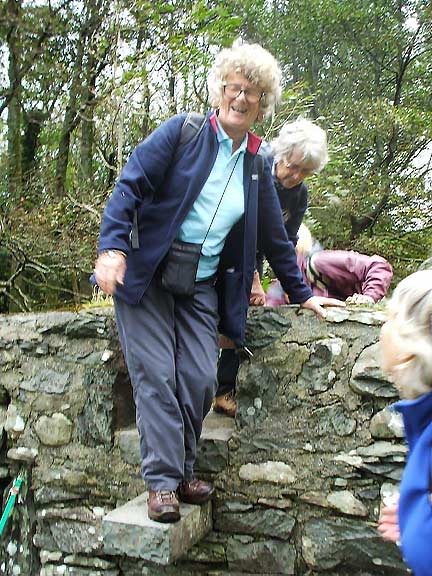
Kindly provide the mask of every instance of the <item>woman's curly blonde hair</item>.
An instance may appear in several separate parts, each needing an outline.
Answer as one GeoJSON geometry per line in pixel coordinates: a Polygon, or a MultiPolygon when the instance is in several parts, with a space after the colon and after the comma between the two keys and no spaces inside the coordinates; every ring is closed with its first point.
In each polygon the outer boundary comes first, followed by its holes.
{"type": "Polygon", "coordinates": [[[264,93],[260,101],[260,112],[266,117],[272,114],[281,96],[281,70],[277,61],[270,53],[258,44],[241,43],[237,40],[230,48],[225,48],[218,54],[208,76],[207,80],[211,105],[216,108],[220,106],[223,95],[223,84],[230,73],[241,73],[251,82],[257,85],[264,93]]]}

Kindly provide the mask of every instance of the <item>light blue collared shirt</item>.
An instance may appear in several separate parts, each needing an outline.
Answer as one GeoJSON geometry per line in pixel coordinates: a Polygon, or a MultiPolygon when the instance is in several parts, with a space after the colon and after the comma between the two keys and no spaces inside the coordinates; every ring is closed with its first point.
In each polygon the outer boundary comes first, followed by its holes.
{"type": "Polygon", "coordinates": [[[177,237],[181,241],[197,243],[202,243],[206,237],[201,252],[196,279],[203,280],[212,276],[216,273],[221,253],[227,236],[232,227],[244,215],[243,162],[248,136],[246,135],[238,149],[232,154],[233,142],[225,132],[217,120],[219,148],[217,156],[213,167],[204,186],[179,230],[177,237]],[[223,197],[218,209],[217,207],[223,193],[223,197]],[[209,226],[215,214],[213,223],[209,226]]]}

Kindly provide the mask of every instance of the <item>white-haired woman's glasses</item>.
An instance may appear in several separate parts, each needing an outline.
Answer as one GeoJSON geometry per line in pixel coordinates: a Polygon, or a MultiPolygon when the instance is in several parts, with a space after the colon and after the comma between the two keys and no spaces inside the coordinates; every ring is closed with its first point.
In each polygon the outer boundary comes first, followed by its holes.
{"type": "Polygon", "coordinates": [[[283,165],[293,173],[297,173],[301,175],[302,175],[303,178],[313,175],[316,171],[316,170],[304,167],[303,165],[290,162],[288,158],[283,158],[282,161],[283,165]]]}
{"type": "Polygon", "coordinates": [[[265,94],[259,88],[255,88],[251,87],[243,88],[240,84],[232,83],[224,83],[223,86],[224,94],[229,98],[236,99],[242,92],[245,98],[249,103],[254,104],[260,101],[265,94]]]}

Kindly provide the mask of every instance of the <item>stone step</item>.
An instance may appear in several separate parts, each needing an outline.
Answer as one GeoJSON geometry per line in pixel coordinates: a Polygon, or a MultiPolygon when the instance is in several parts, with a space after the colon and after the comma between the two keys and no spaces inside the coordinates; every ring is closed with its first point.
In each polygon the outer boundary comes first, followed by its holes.
{"type": "Polygon", "coordinates": [[[170,564],[185,554],[189,549],[206,535],[212,529],[212,509],[211,501],[199,507],[182,503],[180,509],[181,517],[180,521],[172,524],[164,524],[152,521],[148,517],[147,502],[148,493],[143,494],[107,514],[102,520],[103,552],[109,555],[124,555],[134,558],[139,558],[158,565],[166,565],[170,564]]]}
{"type": "MultiPolygon", "coordinates": [[[[195,466],[195,471],[212,474],[222,471],[228,464],[228,442],[234,433],[235,429],[235,424],[234,419],[210,411],[204,421],[201,438],[198,445],[197,460],[195,466]]],[[[116,440],[124,460],[126,462],[133,465],[139,465],[141,462],[139,447],[139,439],[137,430],[134,428],[119,430],[116,434],[116,440]]]]}

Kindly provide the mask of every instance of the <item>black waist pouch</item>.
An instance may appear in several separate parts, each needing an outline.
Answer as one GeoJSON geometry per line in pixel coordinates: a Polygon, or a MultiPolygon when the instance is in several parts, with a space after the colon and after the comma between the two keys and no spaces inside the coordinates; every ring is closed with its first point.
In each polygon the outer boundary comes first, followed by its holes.
{"type": "Polygon", "coordinates": [[[163,288],[174,295],[181,296],[191,296],[195,290],[196,275],[201,252],[202,244],[185,242],[175,239],[162,263],[161,270],[161,283],[163,288]]]}

